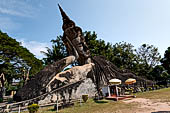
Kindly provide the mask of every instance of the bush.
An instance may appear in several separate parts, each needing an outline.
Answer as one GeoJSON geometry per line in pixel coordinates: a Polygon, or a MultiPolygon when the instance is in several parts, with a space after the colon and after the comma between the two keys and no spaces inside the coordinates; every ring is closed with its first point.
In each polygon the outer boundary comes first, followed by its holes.
{"type": "Polygon", "coordinates": [[[85,103],[88,99],[88,95],[82,95],[82,98],[85,103]]]}
{"type": "Polygon", "coordinates": [[[28,108],[29,113],[36,113],[38,111],[39,107],[39,105],[37,104],[31,104],[33,105],[29,105],[28,108]]]}
{"type": "Polygon", "coordinates": [[[152,87],[148,87],[148,90],[151,91],[152,89],[152,87]]]}
{"type": "Polygon", "coordinates": [[[0,103],[4,102],[3,101],[3,98],[0,98],[0,103]]]}
{"type": "Polygon", "coordinates": [[[7,91],[16,91],[17,89],[17,87],[16,86],[12,86],[10,83],[7,89],[7,91]]]}
{"type": "Polygon", "coordinates": [[[154,85],[155,88],[158,89],[159,89],[159,86],[158,85],[154,85]]]}
{"type": "Polygon", "coordinates": [[[160,88],[164,88],[164,85],[160,85],[160,88]]]}
{"type": "Polygon", "coordinates": [[[128,91],[130,95],[131,94],[135,91],[134,90],[133,88],[126,89],[127,93],[128,91]]]}
{"type": "Polygon", "coordinates": [[[141,91],[144,92],[145,90],[145,88],[144,87],[140,87],[141,91]]]}
{"type": "Polygon", "coordinates": [[[8,100],[8,103],[12,103],[13,99],[12,98],[8,98],[7,102],[8,100]]]}

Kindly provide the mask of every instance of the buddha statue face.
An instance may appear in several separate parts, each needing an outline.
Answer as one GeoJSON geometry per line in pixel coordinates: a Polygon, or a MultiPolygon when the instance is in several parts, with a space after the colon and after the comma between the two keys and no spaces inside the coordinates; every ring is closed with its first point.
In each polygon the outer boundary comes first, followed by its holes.
{"type": "Polygon", "coordinates": [[[63,18],[63,24],[62,28],[64,32],[63,39],[64,44],[65,44],[67,49],[69,53],[69,54],[73,54],[74,55],[73,51],[71,50],[75,50],[72,48],[75,48],[77,53],[78,53],[79,58],[78,59],[79,62],[83,62],[80,64],[85,64],[87,62],[88,64],[89,60],[88,61],[86,60],[90,58],[90,52],[83,36],[82,35],[82,31],[80,27],[77,27],[73,21],[69,19],[69,18],[66,14],[62,9],[60,6],[59,6],[61,14],[63,18]]]}
{"type": "Polygon", "coordinates": [[[79,60],[78,58],[79,62],[83,62],[81,64],[89,63],[92,62],[88,59],[90,59],[90,52],[87,45],[83,36],[79,34],[79,31],[77,37],[72,40],[72,42],[77,51],[79,55],[79,60]]]}
{"type": "MultiPolygon", "coordinates": [[[[78,54],[80,60],[85,60],[89,58],[90,56],[90,52],[83,36],[82,37],[82,32],[81,28],[80,28],[76,26],[72,26],[70,27],[66,29],[65,28],[64,35],[65,36],[70,40],[71,44],[70,43],[66,43],[69,44],[65,47],[69,47],[74,46],[74,47],[76,50],[78,54]]],[[[84,63],[86,62],[84,61],[83,61],[84,63]]],[[[66,42],[68,41],[67,39],[66,42]]],[[[67,49],[70,50],[72,49],[67,49]]]]}

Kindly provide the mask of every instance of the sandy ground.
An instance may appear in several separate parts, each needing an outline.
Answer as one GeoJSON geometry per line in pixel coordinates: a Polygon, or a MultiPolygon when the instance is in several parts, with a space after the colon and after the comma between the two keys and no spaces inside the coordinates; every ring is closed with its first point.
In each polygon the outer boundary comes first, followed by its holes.
{"type": "Polygon", "coordinates": [[[134,98],[132,99],[124,100],[122,101],[128,104],[129,103],[137,103],[137,109],[135,109],[130,113],[170,113],[170,102],[161,102],[161,100],[157,99],[152,99],[154,100],[142,98],[134,98]]]}

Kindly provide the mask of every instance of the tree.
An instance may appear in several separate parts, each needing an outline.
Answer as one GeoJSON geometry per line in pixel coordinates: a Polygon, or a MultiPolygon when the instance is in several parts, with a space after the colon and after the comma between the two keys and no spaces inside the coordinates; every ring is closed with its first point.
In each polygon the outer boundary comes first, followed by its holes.
{"type": "Polygon", "coordinates": [[[149,77],[152,77],[149,79],[152,79],[156,81],[160,81],[162,79],[161,75],[165,70],[163,66],[159,65],[155,66],[154,68],[150,73],[150,75],[153,75],[149,77]]]}
{"type": "Polygon", "coordinates": [[[113,50],[112,52],[114,57],[113,58],[115,59],[112,59],[112,62],[117,66],[122,69],[128,69],[132,70],[133,69],[135,64],[136,56],[134,53],[134,49],[133,48],[134,46],[132,44],[124,42],[118,42],[120,43],[115,43],[117,44],[113,45],[113,50]]]}
{"type": "Polygon", "coordinates": [[[134,64],[136,59],[136,55],[134,53],[133,45],[129,43],[124,42],[120,42],[113,45],[112,44],[108,42],[109,43],[105,43],[105,41],[100,39],[98,41],[97,39],[97,35],[94,31],[93,33],[89,32],[84,32],[84,36],[87,44],[90,50],[92,56],[96,56],[100,55],[104,56],[110,61],[116,65],[118,67],[122,69],[131,69],[133,68],[135,64],[134,64]]]}
{"type": "Polygon", "coordinates": [[[40,71],[41,68],[42,70],[42,61],[38,59],[31,53],[18,42],[14,39],[8,36],[7,34],[0,31],[0,73],[4,73],[5,77],[7,80],[8,84],[10,84],[11,83],[13,78],[22,78],[23,76],[23,70],[30,70],[29,72],[31,76],[40,71]]]}
{"type": "Polygon", "coordinates": [[[150,79],[154,80],[159,84],[165,84],[163,85],[167,84],[167,80],[170,76],[162,65],[158,65],[156,66],[155,66],[153,70],[152,70],[150,74],[151,76],[150,75],[151,78],[150,79]]]}
{"type": "Polygon", "coordinates": [[[66,48],[65,47],[62,40],[62,36],[57,36],[57,39],[55,40],[51,40],[52,44],[53,42],[52,48],[53,49],[51,49],[47,47],[45,48],[47,48],[47,52],[41,51],[41,53],[43,53],[46,57],[47,58],[43,58],[43,60],[45,64],[45,65],[50,64],[67,56],[66,48]]]}
{"type": "Polygon", "coordinates": [[[90,49],[91,54],[92,58],[94,56],[102,55],[106,57],[107,59],[111,58],[110,55],[111,57],[112,51],[112,45],[109,43],[106,44],[104,40],[99,39],[98,41],[97,39],[97,35],[94,31],[93,33],[89,32],[85,31],[87,32],[83,32],[85,33],[83,34],[86,42],[87,44],[89,49],[90,49]]]}
{"type": "Polygon", "coordinates": [[[158,53],[158,48],[157,48],[152,45],[144,44],[137,49],[139,50],[136,50],[136,54],[137,54],[139,58],[139,62],[142,63],[143,63],[148,66],[149,66],[149,68],[153,67],[160,63],[160,61],[161,57],[159,51],[158,53]]]}
{"type": "Polygon", "coordinates": [[[155,66],[160,63],[160,61],[161,57],[159,51],[158,53],[158,48],[154,47],[153,45],[144,44],[142,45],[137,49],[139,50],[135,50],[137,55],[137,62],[139,69],[138,67],[137,71],[140,76],[144,76],[151,79],[152,78],[149,73],[150,73],[155,66]]]}
{"type": "Polygon", "coordinates": [[[161,59],[162,66],[167,70],[170,75],[170,48],[169,46],[165,52],[164,56],[165,57],[161,59]]]}

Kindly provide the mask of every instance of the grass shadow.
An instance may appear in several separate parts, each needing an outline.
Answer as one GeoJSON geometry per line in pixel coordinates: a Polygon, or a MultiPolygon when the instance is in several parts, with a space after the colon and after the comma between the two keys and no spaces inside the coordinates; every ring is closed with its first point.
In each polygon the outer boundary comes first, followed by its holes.
{"type": "Polygon", "coordinates": [[[108,101],[104,100],[94,100],[95,103],[101,104],[108,103],[108,101]]]}
{"type": "Polygon", "coordinates": [[[56,111],[56,109],[49,109],[46,111],[56,111]]]}

